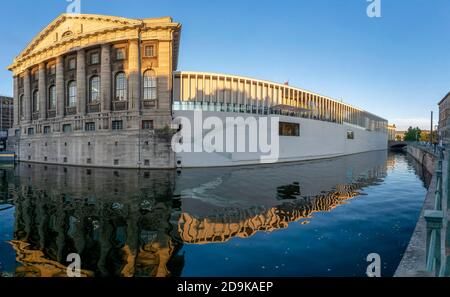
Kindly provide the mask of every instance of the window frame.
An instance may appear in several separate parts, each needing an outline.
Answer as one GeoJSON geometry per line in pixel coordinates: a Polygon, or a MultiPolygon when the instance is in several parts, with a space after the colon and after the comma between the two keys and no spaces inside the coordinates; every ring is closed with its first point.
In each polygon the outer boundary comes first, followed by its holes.
{"type": "Polygon", "coordinates": [[[143,100],[156,100],[158,96],[158,86],[157,77],[155,73],[152,69],[149,69],[143,72],[143,100]]]}
{"type": "Polygon", "coordinates": [[[112,130],[116,131],[121,130],[123,130],[123,120],[113,120],[111,126],[112,130]],[[120,126],[119,124],[120,122],[120,126]]]}
{"type": "Polygon", "coordinates": [[[56,110],[56,104],[57,100],[56,95],[56,85],[53,84],[49,86],[48,93],[48,110],[56,110]],[[52,101],[54,101],[54,105],[53,108],[51,108],[53,104],[52,105],[52,101]],[[53,89],[53,93],[52,91],[53,89]]]}
{"type": "Polygon", "coordinates": [[[90,65],[96,65],[100,64],[100,53],[97,51],[90,53],[89,60],[90,65]],[[96,58],[97,57],[95,62],[93,59],[94,55],[96,58]]]}
{"type": "Polygon", "coordinates": [[[117,61],[121,61],[126,59],[126,51],[124,47],[119,47],[115,49],[115,58],[117,61]],[[119,53],[122,53],[122,56],[119,56],[119,53]]]}
{"type": "Polygon", "coordinates": [[[35,113],[39,112],[39,91],[36,89],[35,89],[32,94],[32,112],[35,113]]]}
{"type": "Polygon", "coordinates": [[[76,107],[77,103],[77,82],[74,80],[72,80],[68,82],[67,87],[67,107],[76,107]]]}
{"type": "Polygon", "coordinates": [[[96,103],[100,101],[101,87],[101,80],[100,76],[96,75],[92,76],[91,76],[89,80],[89,103],[96,103]],[[98,80],[98,84],[97,89],[94,93],[93,91],[94,87],[93,82],[94,84],[94,79],[96,79],[96,84],[98,80]],[[93,100],[93,95],[96,94],[96,98],[94,99],[93,100]]]}
{"type": "Polygon", "coordinates": [[[125,72],[121,71],[116,73],[114,81],[115,86],[114,91],[114,97],[116,101],[127,101],[128,99],[128,81],[125,72]],[[119,97],[119,93],[123,93],[123,97],[119,97]],[[119,78],[123,78],[123,81],[119,82],[119,78]],[[121,88],[119,90],[119,87],[123,87],[121,88]]]}
{"type": "Polygon", "coordinates": [[[151,58],[156,57],[155,50],[156,49],[155,45],[151,44],[146,44],[148,45],[144,45],[144,57],[146,57],[151,58]],[[148,55],[147,52],[147,48],[151,48],[151,55],[148,55]]]}

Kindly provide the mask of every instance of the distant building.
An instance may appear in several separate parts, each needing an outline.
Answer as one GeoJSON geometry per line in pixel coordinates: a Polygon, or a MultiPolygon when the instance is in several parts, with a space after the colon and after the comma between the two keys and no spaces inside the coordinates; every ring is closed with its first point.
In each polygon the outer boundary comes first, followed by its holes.
{"type": "Polygon", "coordinates": [[[447,128],[448,124],[448,120],[450,113],[450,92],[438,103],[439,109],[439,119],[438,132],[439,138],[443,140],[443,142],[448,142],[450,135],[447,128]]]}
{"type": "Polygon", "coordinates": [[[404,141],[404,138],[406,131],[395,131],[395,140],[398,141],[404,141]]]}
{"type": "Polygon", "coordinates": [[[395,141],[396,139],[396,128],[395,124],[389,124],[388,127],[388,140],[391,141],[395,141]]]}
{"type": "Polygon", "coordinates": [[[7,134],[8,129],[12,128],[13,124],[13,98],[11,97],[4,96],[0,96],[0,137],[4,138],[8,135],[7,134]]]}

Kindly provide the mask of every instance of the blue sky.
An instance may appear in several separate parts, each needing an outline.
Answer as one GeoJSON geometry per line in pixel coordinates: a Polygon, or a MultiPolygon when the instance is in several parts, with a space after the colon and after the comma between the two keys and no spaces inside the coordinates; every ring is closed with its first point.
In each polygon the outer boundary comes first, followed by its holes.
{"type": "MultiPolygon", "coordinates": [[[[224,1],[188,0],[81,0],[81,12],[112,15],[134,18],[171,16],[183,26],[178,70],[207,71],[249,76],[279,82],[289,81],[291,85],[314,91],[349,103],[384,117],[401,129],[413,124],[429,130],[429,111],[434,110],[437,119],[437,103],[450,89],[450,0],[381,0],[381,18],[369,18],[366,13],[369,2],[362,0],[231,0],[224,1]]],[[[5,69],[34,36],[57,16],[66,11],[67,0],[17,0],[2,2],[2,17],[0,21],[0,34],[2,41],[0,52],[0,94],[12,95],[12,75],[5,69]]]]}

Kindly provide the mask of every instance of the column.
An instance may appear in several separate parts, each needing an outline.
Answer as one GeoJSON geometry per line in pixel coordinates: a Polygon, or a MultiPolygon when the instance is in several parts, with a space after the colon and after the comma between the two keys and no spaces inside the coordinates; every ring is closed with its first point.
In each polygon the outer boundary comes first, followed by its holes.
{"type": "Polygon", "coordinates": [[[19,82],[19,76],[17,75],[18,76],[14,76],[13,85],[14,98],[13,99],[13,126],[15,127],[19,125],[19,105],[20,107],[19,99],[20,101],[19,94],[18,86],[19,82]]]}
{"type": "MultiPolygon", "coordinates": [[[[130,40],[129,47],[128,67],[129,73],[129,101],[132,105],[128,108],[136,111],[140,111],[140,84],[139,79],[140,81],[139,58],[139,51],[138,40],[130,40]]],[[[188,82],[190,86],[190,81],[188,81],[188,82]]]]}
{"type": "Polygon", "coordinates": [[[85,55],[85,51],[86,50],[82,49],[77,51],[77,70],[76,74],[77,86],[77,110],[78,114],[83,115],[86,113],[86,84],[85,55]]]}
{"type": "Polygon", "coordinates": [[[39,66],[39,74],[38,72],[39,78],[38,85],[39,99],[39,103],[38,101],[39,107],[39,118],[42,119],[46,119],[47,111],[47,100],[46,79],[46,64],[44,63],[40,63],[39,66]]]}
{"type": "Polygon", "coordinates": [[[110,59],[111,55],[111,49],[110,51],[111,46],[108,44],[103,44],[101,50],[101,108],[102,112],[107,112],[111,110],[111,65],[110,59]]]}
{"type": "Polygon", "coordinates": [[[31,121],[31,90],[30,75],[30,71],[28,68],[26,71],[25,69],[24,82],[24,90],[23,105],[24,119],[25,123],[30,123],[31,121]]]}
{"type": "Polygon", "coordinates": [[[57,113],[57,117],[64,117],[65,102],[64,97],[65,97],[64,76],[64,60],[62,56],[58,56],[60,57],[57,57],[56,70],[56,94],[57,100],[56,105],[57,113]]]}

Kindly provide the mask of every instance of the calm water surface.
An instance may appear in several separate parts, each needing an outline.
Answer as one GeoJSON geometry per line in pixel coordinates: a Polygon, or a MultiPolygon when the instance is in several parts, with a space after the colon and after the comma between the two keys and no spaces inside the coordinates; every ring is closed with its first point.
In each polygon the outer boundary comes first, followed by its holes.
{"type": "Polygon", "coordinates": [[[382,276],[393,275],[411,236],[422,206],[430,176],[423,173],[422,168],[407,155],[379,151],[320,161],[237,168],[195,169],[151,171],[116,170],[20,164],[14,168],[0,168],[0,274],[21,276],[57,276],[65,274],[68,253],[81,254],[83,274],[92,276],[364,276],[367,265],[366,258],[369,253],[378,253],[382,258],[382,276]]]}

